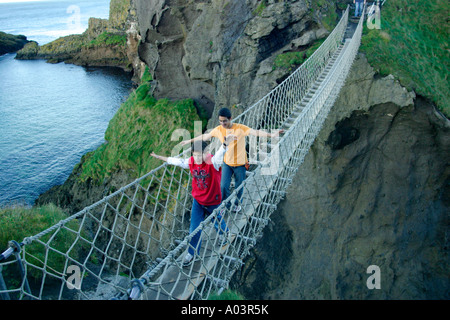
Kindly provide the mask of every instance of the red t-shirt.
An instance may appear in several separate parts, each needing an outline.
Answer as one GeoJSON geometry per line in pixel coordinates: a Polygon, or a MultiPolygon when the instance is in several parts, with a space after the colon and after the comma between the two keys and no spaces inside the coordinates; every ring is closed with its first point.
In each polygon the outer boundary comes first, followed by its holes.
{"type": "Polygon", "coordinates": [[[221,167],[218,172],[214,167],[211,161],[212,155],[209,154],[206,159],[201,165],[195,164],[193,157],[189,158],[189,167],[192,177],[192,196],[196,199],[199,204],[207,206],[220,204],[222,200],[220,184],[221,180],[221,167]]]}

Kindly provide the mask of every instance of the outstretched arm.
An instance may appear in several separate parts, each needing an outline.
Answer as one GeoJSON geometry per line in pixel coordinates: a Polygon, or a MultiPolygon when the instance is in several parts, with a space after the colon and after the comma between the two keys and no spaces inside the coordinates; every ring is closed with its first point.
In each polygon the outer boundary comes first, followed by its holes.
{"type": "Polygon", "coordinates": [[[163,161],[167,162],[168,158],[168,157],[161,156],[156,154],[153,152],[152,151],[151,156],[157,159],[163,160],[163,161]]]}
{"type": "Polygon", "coordinates": [[[166,157],[158,155],[153,152],[151,154],[152,157],[165,161],[169,164],[174,165],[187,169],[189,168],[189,164],[188,159],[183,159],[171,157],[166,157]]]}
{"type": "Polygon", "coordinates": [[[281,129],[276,132],[270,133],[269,133],[265,131],[260,130],[250,129],[249,134],[250,135],[262,137],[268,137],[272,138],[278,136],[286,131],[283,130],[285,129],[281,129]]]}
{"type": "Polygon", "coordinates": [[[194,142],[200,140],[206,141],[211,140],[211,136],[212,137],[210,133],[206,133],[189,140],[185,140],[180,142],[180,145],[184,146],[184,145],[193,143],[194,142]]]}

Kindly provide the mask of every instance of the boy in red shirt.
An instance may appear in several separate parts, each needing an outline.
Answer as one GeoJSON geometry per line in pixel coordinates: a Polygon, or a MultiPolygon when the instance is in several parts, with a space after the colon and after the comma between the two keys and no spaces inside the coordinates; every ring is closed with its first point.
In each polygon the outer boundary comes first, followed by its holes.
{"type": "MultiPolygon", "coordinates": [[[[236,138],[230,135],[225,139],[223,144],[214,157],[208,153],[204,152],[207,145],[204,141],[196,141],[192,147],[192,156],[188,159],[183,159],[171,157],[165,157],[157,155],[152,152],[151,156],[161,160],[165,161],[169,164],[178,166],[190,170],[192,177],[192,190],[193,202],[191,211],[190,234],[198,227],[205,217],[212,213],[222,203],[221,184],[221,166],[223,162],[223,158],[230,141],[236,138]]],[[[188,265],[192,262],[195,251],[199,254],[201,245],[200,236],[200,231],[192,237],[187,253],[183,261],[183,265],[188,265]]],[[[221,214],[218,214],[217,218],[220,222],[220,235],[223,246],[227,241],[228,229],[221,214]]],[[[217,221],[214,226],[218,229],[217,221]]]]}

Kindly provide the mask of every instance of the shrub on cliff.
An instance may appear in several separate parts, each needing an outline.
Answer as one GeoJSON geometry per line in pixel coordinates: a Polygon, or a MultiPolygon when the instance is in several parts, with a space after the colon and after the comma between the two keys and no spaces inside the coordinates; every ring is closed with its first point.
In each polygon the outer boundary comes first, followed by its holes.
{"type": "Polygon", "coordinates": [[[308,59],[320,46],[326,39],[319,39],[314,42],[309,48],[303,51],[298,51],[288,52],[280,54],[276,57],[274,62],[273,69],[280,68],[285,68],[290,72],[294,70],[308,59]]]}
{"type": "Polygon", "coordinates": [[[124,33],[115,33],[107,32],[105,31],[89,43],[88,46],[92,46],[96,47],[101,46],[114,46],[116,45],[125,47],[127,43],[127,35],[124,33]]]}
{"type": "MultiPolygon", "coordinates": [[[[33,236],[54,225],[58,222],[69,217],[61,209],[52,204],[39,207],[28,208],[20,206],[0,209],[0,251],[7,249],[9,241],[13,240],[20,242],[26,237],[33,236]]],[[[79,226],[77,220],[72,220],[65,226],[75,231],[72,232],[62,227],[57,233],[53,232],[40,238],[41,242],[35,241],[26,246],[25,257],[28,262],[39,268],[29,268],[28,274],[35,278],[39,278],[43,276],[42,271],[38,269],[44,267],[44,261],[46,266],[46,272],[64,273],[65,261],[65,257],[54,250],[64,253],[68,251],[70,247],[75,240],[79,226]],[[47,250],[44,243],[50,246],[52,250],[47,250]]],[[[18,280],[18,273],[16,270],[17,266],[14,264],[8,266],[3,272],[3,277],[18,280]]],[[[68,255],[75,258],[83,246],[78,246],[69,251],[68,255]]]]}
{"type": "Polygon", "coordinates": [[[450,118],[450,108],[448,72],[450,63],[449,55],[448,28],[448,13],[450,9],[450,3],[446,0],[391,0],[386,2],[381,11],[381,29],[369,29],[365,26],[360,50],[365,53],[370,64],[382,75],[392,74],[398,78],[402,85],[433,101],[446,116],[450,118]]]}

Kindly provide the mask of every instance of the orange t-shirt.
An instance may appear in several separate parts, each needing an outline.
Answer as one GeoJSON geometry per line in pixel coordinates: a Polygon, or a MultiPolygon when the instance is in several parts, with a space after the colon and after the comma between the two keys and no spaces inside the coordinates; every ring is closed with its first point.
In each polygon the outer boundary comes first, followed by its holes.
{"type": "Polygon", "coordinates": [[[226,129],[220,125],[213,129],[210,134],[212,136],[218,138],[223,144],[225,136],[232,134],[237,136],[237,140],[233,140],[229,145],[224,157],[224,161],[227,165],[232,166],[238,166],[245,165],[247,161],[246,146],[245,141],[245,137],[248,136],[251,129],[245,125],[239,124],[233,124],[230,129],[226,129]]]}

